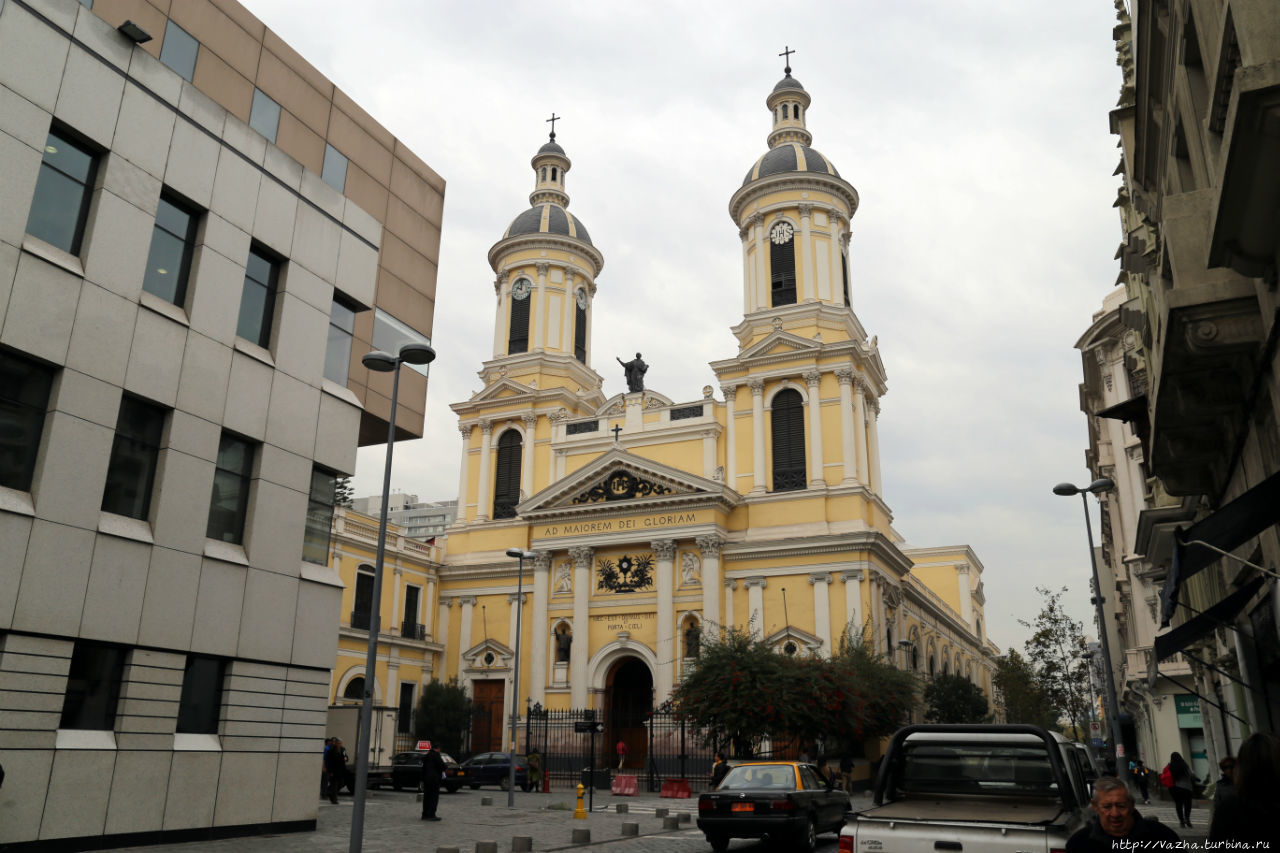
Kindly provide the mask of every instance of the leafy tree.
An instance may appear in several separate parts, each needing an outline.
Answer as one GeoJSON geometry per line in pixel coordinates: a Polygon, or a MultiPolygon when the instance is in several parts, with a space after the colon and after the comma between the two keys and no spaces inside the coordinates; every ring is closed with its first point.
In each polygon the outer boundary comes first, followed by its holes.
{"type": "Polygon", "coordinates": [[[854,740],[876,739],[890,735],[902,725],[915,701],[918,679],[913,673],[897,668],[883,655],[878,654],[862,639],[869,634],[865,625],[856,635],[846,627],[831,663],[840,672],[849,697],[844,710],[847,726],[856,721],[857,736],[828,728],[830,734],[851,745],[854,740]]]}
{"type": "Polygon", "coordinates": [[[1090,692],[1089,656],[1082,623],[1071,619],[1061,604],[1061,597],[1066,588],[1057,591],[1036,587],[1046,603],[1033,621],[1019,620],[1022,625],[1034,631],[1024,645],[1028,660],[1036,675],[1036,681],[1057,716],[1068,718],[1072,732],[1080,733],[1086,723],[1090,692]]]}
{"type": "Polygon", "coordinates": [[[336,480],[335,495],[335,506],[349,508],[352,506],[354,495],[350,476],[342,476],[336,480]]]}
{"type": "Polygon", "coordinates": [[[1006,655],[997,659],[993,683],[1002,698],[1007,722],[1038,725],[1051,730],[1058,729],[1058,712],[1054,710],[1048,697],[1039,682],[1036,672],[1026,658],[1011,648],[1006,655]]]}
{"type": "Polygon", "coordinates": [[[988,703],[981,689],[962,676],[946,674],[934,676],[925,688],[923,697],[927,709],[924,716],[926,721],[936,723],[979,723],[985,720],[989,711],[988,703]]]}
{"type": "Polygon", "coordinates": [[[447,682],[431,681],[424,686],[414,715],[413,728],[417,739],[429,739],[436,743],[442,750],[451,754],[459,754],[472,718],[472,702],[455,677],[447,682]]]}
{"type": "Polygon", "coordinates": [[[675,707],[706,732],[709,740],[718,745],[728,743],[736,756],[750,756],[755,742],[781,728],[784,710],[789,702],[788,687],[793,681],[787,676],[783,658],[747,631],[731,627],[703,642],[696,668],[675,689],[672,697],[675,707]]]}

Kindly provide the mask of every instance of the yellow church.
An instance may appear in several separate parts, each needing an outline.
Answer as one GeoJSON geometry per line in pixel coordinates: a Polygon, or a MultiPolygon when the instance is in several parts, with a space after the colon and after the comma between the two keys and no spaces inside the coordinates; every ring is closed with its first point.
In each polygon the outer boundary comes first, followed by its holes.
{"type": "MultiPolygon", "coordinates": [[[[829,655],[848,628],[904,669],[967,676],[990,696],[995,647],[984,637],[982,563],[969,547],[905,548],[883,496],[877,417],[888,385],[875,338],[868,336],[852,307],[847,246],[859,195],[813,143],[807,124],[810,96],[789,68],[766,98],[771,125],[767,148],[729,198],[729,214],[741,237],[743,314],[732,327],[739,351],[710,364],[719,382],[696,400],[675,400],[645,385],[643,356],[608,368],[625,373],[629,391],[606,398],[591,359],[592,319],[605,255],[569,206],[569,157],[552,136],[533,156],[534,185],[529,208],[517,216],[487,254],[496,276],[493,357],[481,366],[482,390],[454,406],[461,436],[459,506],[425,604],[424,678],[457,678],[479,704],[499,709],[536,703],[546,709],[595,709],[605,721],[629,719],[665,701],[696,660],[698,646],[726,626],[743,627],[787,655],[829,655]],[[505,553],[513,547],[530,551],[517,595],[517,561],[505,553]],[[521,608],[519,685],[514,685],[517,608],[521,608]]],[[[363,665],[341,654],[333,683],[335,698],[363,665]]],[[[506,748],[503,726],[494,724],[482,744],[473,732],[472,751],[506,748]]],[[[403,685],[382,683],[377,696],[403,696],[403,685]]],[[[383,610],[404,596],[388,582],[383,610]]],[[[638,736],[611,726],[609,738],[638,736]]]]}

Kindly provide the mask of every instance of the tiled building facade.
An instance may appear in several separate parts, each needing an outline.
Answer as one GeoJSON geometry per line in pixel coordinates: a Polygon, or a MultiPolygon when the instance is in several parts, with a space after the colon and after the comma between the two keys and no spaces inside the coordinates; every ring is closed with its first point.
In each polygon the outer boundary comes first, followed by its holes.
{"type": "MultiPolygon", "coordinates": [[[[335,477],[354,470],[356,446],[385,437],[391,378],[363,370],[362,353],[430,336],[444,181],[242,7],[228,1],[3,0],[0,4],[0,759],[8,778],[0,794],[0,846],[66,850],[155,838],[203,837],[314,826],[316,777],[343,584],[327,556],[335,477]]],[[[405,435],[421,435],[426,376],[405,371],[398,422],[405,435]]]]}

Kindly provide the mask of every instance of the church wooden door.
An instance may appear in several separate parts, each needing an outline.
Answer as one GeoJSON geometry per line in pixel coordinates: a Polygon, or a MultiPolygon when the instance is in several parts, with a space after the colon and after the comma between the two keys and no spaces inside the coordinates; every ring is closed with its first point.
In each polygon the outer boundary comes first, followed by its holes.
{"type": "Polygon", "coordinates": [[[491,680],[477,680],[472,683],[473,693],[473,710],[471,736],[471,754],[502,750],[503,721],[505,705],[504,681],[496,678],[491,680]]]}

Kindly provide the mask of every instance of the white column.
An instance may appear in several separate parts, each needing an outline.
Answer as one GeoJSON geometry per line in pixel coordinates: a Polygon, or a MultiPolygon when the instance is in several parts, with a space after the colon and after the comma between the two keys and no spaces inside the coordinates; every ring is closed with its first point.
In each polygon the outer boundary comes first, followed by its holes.
{"type": "Polygon", "coordinates": [[[839,368],[834,372],[839,383],[841,418],[842,483],[853,483],[857,477],[857,464],[854,425],[853,421],[852,372],[851,368],[839,368]]]}
{"type": "Polygon", "coordinates": [[[864,574],[861,570],[856,569],[843,571],[840,576],[844,586],[846,613],[846,618],[851,637],[862,638],[863,622],[862,610],[861,581],[864,574]]]}
{"type": "Polygon", "coordinates": [[[752,396],[753,463],[753,492],[760,493],[766,490],[765,452],[763,400],[764,380],[759,378],[753,378],[748,381],[752,396]]]}
{"type": "Polygon", "coordinates": [[[817,572],[809,574],[808,581],[813,587],[813,604],[815,616],[815,633],[823,642],[822,653],[823,657],[830,657],[833,648],[830,613],[829,588],[831,577],[829,572],[817,572]]]}
{"type": "MultiPolygon", "coordinates": [[[[454,603],[454,598],[443,596],[439,599],[436,632],[432,635],[436,642],[447,648],[449,643],[450,611],[454,603]]],[[[436,680],[446,680],[448,676],[448,661],[442,657],[439,664],[440,668],[435,674],[436,680]]],[[[461,680],[459,671],[454,674],[461,680]]]]}
{"type": "Polygon", "coordinates": [[[536,263],[537,280],[536,291],[531,306],[533,333],[533,339],[531,343],[531,351],[538,351],[543,350],[545,346],[545,336],[544,331],[549,319],[549,296],[547,290],[547,276],[549,264],[545,262],[536,263]]]}
{"type": "Polygon", "coordinates": [[[459,424],[459,430],[462,441],[462,448],[459,477],[458,498],[458,521],[465,522],[468,493],[468,468],[470,452],[470,441],[472,429],[472,424],[459,424]]]}
{"type": "Polygon", "coordinates": [[[966,563],[960,563],[956,565],[961,617],[971,632],[974,630],[973,595],[970,578],[970,565],[966,563]]]}
{"type": "Polygon", "coordinates": [[[762,576],[746,579],[745,584],[748,590],[748,619],[751,635],[757,639],[762,639],[764,635],[763,590],[768,582],[762,576]]]}
{"type": "Polygon", "coordinates": [[[479,479],[475,520],[480,521],[488,520],[490,516],[492,500],[491,493],[492,483],[490,482],[492,421],[485,419],[479,422],[481,430],[481,441],[479,467],[479,479]]]}
{"type": "Polygon", "coordinates": [[[727,384],[721,386],[721,391],[724,397],[726,405],[726,452],[725,481],[728,486],[736,491],[738,487],[737,482],[736,459],[736,428],[735,403],[737,384],[727,384]]]}
{"type": "Polygon", "coordinates": [[[463,676],[464,666],[464,654],[471,646],[473,612],[477,599],[473,596],[461,596],[458,600],[461,605],[460,630],[458,647],[456,651],[456,658],[457,664],[456,669],[457,677],[461,683],[467,683],[463,676]]]}
{"type": "Polygon", "coordinates": [[[721,536],[713,534],[697,537],[696,543],[700,550],[702,565],[702,611],[704,634],[708,639],[718,634],[721,626],[720,609],[720,598],[722,586],[720,555],[724,540],[721,536]]]}
{"type": "Polygon", "coordinates": [[[867,453],[869,465],[869,474],[871,490],[878,495],[882,494],[879,459],[878,432],[877,424],[879,411],[879,404],[877,400],[870,400],[867,441],[867,453]]]}
{"type": "Polygon", "coordinates": [[[751,232],[750,224],[740,228],[739,234],[742,245],[743,277],[743,308],[744,314],[752,312],[752,277],[751,273],[749,243],[751,232]]]}
{"type": "Polygon", "coordinates": [[[755,233],[755,265],[754,304],[751,310],[756,311],[769,307],[769,286],[768,269],[766,257],[766,243],[763,214],[756,213],[751,216],[748,221],[755,233]]]}
{"type": "Polygon", "coordinates": [[[527,594],[521,593],[518,602],[516,593],[507,594],[507,600],[509,608],[508,619],[508,639],[507,646],[513,650],[516,648],[516,637],[517,607],[521,607],[527,598],[527,594]]]}
{"type": "Polygon", "coordinates": [[[506,355],[506,334],[509,328],[510,316],[507,283],[508,273],[504,271],[499,273],[495,279],[494,286],[496,299],[494,333],[493,356],[497,358],[506,355]]]}
{"type": "Polygon", "coordinates": [[[571,270],[565,270],[563,309],[561,315],[560,349],[572,357],[576,342],[574,337],[576,327],[574,323],[576,300],[575,273],[571,270]]]}
{"type": "Polygon", "coordinates": [[[854,376],[854,431],[857,462],[857,479],[865,485],[869,484],[868,473],[866,430],[865,415],[865,380],[858,376],[854,376]]]}
{"type": "Polygon", "coordinates": [[[724,587],[725,606],[724,607],[724,626],[727,628],[736,627],[735,623],[734,604],[734,593],[738,587],[738,582],[733,579],[725,579],[723,583],[724,587]]]}
{"type": "Polygon", "coordinates": [[[589,602],[593,549],[586,546],[577,546],[568,550],[574,564],[572,643],[570,649],[570,667],[571,709],[587,708],[588,694],[587,667],[589,660],[589,602]]]}
{"type": "Polygon", "coordinates": [[[565,476],[566,458],[564,449],[555,449],[554,454],[555,480],[558,481],[565,476]]]}
{"type": "Polygon", "coordinates": [[[842,283],[843,267],[841,261],[839,219],[834,209],[828,211],[829,237],[828,243],[829,249],[829,275],[823,280],[821,298],[843,306],[843,288],[842,283]]]}
{"type": "MultiPolygon", "coordinates": [[[[842,227],[839,232],[840,246],[841,247],[840,254],[843,258],[848,258],[851,235],[849,228],[850,224],[848,220],[841,217],[839,223],[842,227]]],[[[853,290],[852,277],[852,267],[850,266],[849,278],[848,285],[850,297],[850,303],[852,303],[853,290]]],[[[844,286],[843,271],[843,267],[837,267],[842,273],[840,292],[842,305],[843,303],[843,290],[844,286]]]]}
{"type": "Polygon", "coordinates": [[[717,432],[713,429],[706,429],[701,432],[702,439],[704,472],[704,476],[708,479],[713,479],[716,471],[716,460],[717,432]]]}
{"type": "Polygon", "coordinates": [[[549,571],[551,560],[551,551],[538,551],[532,565],[533,577],[533,592],[530,619],[530,698],[535,703],[545,705],[546,701],[545,690],[547,682],[549,613],[549,571]]]}
{"type": "Polygon", "coordinates": [[[521,477],[521,501],[533,495],[534,453],[535,435],[537,419],[537,415],[527,414],[522,416],[522,420],[524,427],[524,438],[522,446],[521,477]]]}
{"type": "Polygon", "coordinates": [[[811,243],[811,220],[812,204],[802,203],[797,206],[801,222],[798,258],[797,302],[803,302],[807,298],[817,298],[817,286],[816,265],[811,243]]]}
{"type": "Polygon", "coordinates": [[[803,376],[807,386],[810,460],[810,488],[825,487],[824,461],[820,395],[820,386],[821,374],[817,371],[806,371],[803,376]]]}
{"type": "Polygon", "coordinates": [[[420,620],[427,636],[434,637],[434,627],[433,610],[437,592],[437,579],[433,576],[428,576],[424,593],[424,599],[421,604],[422,615],[420,620]]]}
{"type": "Polygon", "coordinates": [[[885,629],[887,625],[887,613],[885,603],[885,588],[886,582],[883,577],[875,576],[874,590],[875,594],[877,619],[876,626],[879,648],[883,652],[888,652],[885,640],[885,629]]]}
{"type": "Polygon", "coordinates": [[[651,542],[656,558],[655,576],[656,596],[656,648],[657,668],[655,686],[655,703],[661,704],[670,696],[674,683],[674,672],[676,652],[674,617],[674,556],[676,549],[675,541],[670,538],[651,542]]]}
{"type": "MultiPolygon", "coordinates": [[[[389,627],[393,635],[399,636],[401,627],[399,620],[402,618],[400,601],[403,584],[403,569],[399,566],[395,566],[392,571],[392,601],[390,613],[389,627]]],[[[380,614],[380,621],[387,622],[385,618],[380,614]]]]}

